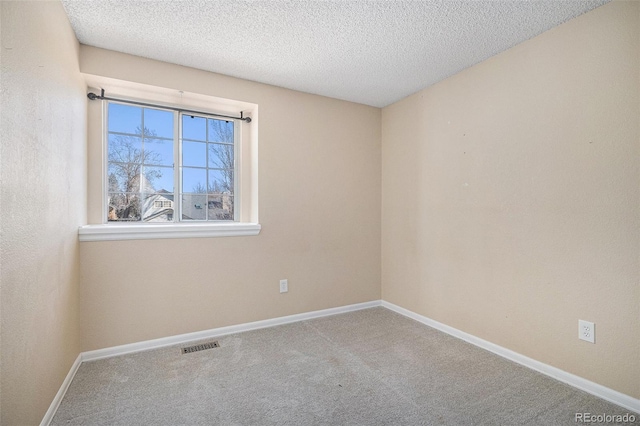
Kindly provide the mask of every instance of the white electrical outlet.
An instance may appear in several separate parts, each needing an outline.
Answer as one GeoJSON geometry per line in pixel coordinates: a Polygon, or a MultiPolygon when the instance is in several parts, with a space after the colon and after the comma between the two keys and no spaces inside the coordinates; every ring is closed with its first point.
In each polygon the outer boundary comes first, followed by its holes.
{"type": "Polygon", "coordinates": [[[587,341],[591,343],[595,343],[595,323],[583,320],[579,320],[579,339],[587,341]]]}
{"type": "Polygon", "coordinates": [[[287,279],[283,279],[281,280],[280,281],[280,293],[284,293],[288,292],[288,281],[287,279]]]}

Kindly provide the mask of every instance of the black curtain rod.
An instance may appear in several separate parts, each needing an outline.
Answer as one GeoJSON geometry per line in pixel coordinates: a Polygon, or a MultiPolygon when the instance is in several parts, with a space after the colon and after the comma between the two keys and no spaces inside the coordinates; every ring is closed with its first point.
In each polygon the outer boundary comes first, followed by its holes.
{"type": "Polygon", "coordinates": [[[236,117],[212,113],[207,112],[170,107],[162,105],[158,105],[147,103],[128,100],[122,99],[112,98],[104,96],[104,89],[102,89],[100,95],[91,92],[86,96],[91,100],[102,100],[115,101],[130,104],[149,107],[167,109],[179,112],[186,113],[201,114],[211,116],[226,118],[237,120],[245,121],[249,124],[252,120],[251,117],[243,117],[243,111],[240,112],[240,117],[236,117]]]}

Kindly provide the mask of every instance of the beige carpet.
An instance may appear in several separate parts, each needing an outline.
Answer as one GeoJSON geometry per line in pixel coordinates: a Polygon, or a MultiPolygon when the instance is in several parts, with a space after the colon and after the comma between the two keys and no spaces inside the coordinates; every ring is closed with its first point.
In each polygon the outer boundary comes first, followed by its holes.
{"type": "Polygon", "coordinates": [[[575,413],[624,414],[628,411],[383,308],[365,310],[217,338],[221,347],[183,355],[178,346],[85,363],[81,365],[53,420],[52,425],[437,425],[576,425],[575,413]]]}

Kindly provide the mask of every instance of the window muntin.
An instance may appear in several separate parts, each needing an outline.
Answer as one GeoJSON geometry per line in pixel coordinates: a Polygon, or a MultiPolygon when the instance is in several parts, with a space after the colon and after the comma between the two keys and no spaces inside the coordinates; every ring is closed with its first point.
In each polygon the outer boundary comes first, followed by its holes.
{"type": "Polygon", "coordinates": [[[237,136],[238,123],[233,120],[222,120],[203,115],[194,115],[154,108],[135,106],[109,101],[108,105],[107,122],[107,222],[155,222],[232,221],[237,220],[238,209],[236,196],[238,187],[236,158],[238,149],[237,136]]]}

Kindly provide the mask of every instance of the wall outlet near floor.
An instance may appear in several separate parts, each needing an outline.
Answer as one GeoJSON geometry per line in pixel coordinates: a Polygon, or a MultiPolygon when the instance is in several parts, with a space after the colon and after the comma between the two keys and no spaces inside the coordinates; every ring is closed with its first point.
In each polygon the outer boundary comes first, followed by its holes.
{"type": "Polygon", "coordinates": [[[579,339],[587,341],[591,343],[595,343],[595,323],[583,320],[579,320],[579,339]]]}
{"type": "Polygon", "coordinates": [[[280,293],[284,293],[288,292],[288,281],[287,279],[283,279],[281,280],[280,281],[280,293]]]}

